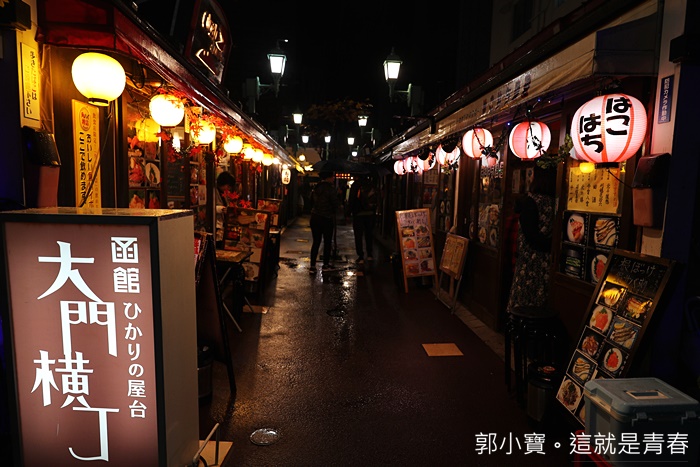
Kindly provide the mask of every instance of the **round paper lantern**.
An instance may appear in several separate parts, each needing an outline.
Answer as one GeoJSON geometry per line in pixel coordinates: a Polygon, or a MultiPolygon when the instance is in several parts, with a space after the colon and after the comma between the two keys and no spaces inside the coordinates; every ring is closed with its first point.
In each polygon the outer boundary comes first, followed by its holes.
{"type": "Polygon", "coordinates": [[[248,160],[252,160],[254,155],[255,155],[255,150],[251,144],[247,143],[246,142],[243,146],[242,151],[241,151],[244,155],[244,159],[248,160]]]}
{"type": "Polygon", "coordinates": [[[178,98],[171,94],[157,94],[149,101],[149,108],[152,119],[162,126],[167,127],[173,127],[178,125],[184,117],[185,109],[183,102],[178,98]]]}
{"type": "Polygon", "coordinates": [[[78,91],[87,98],[89,103],[99,106],[106,106],[121,95],[125,87],[126,79],[124,69],[118,61],[107,55],[99,53],[89,52],[79,55],[73,62],[71,71],[73,81],[78,91]]]}
{"type": "Polygon", "coordinates": [[[462,148],[465,154],[469,157],[475,159],[481,158],[483,149],[493,145],[493,139],[492,134],[488,130],[481,128],[475,128],[468,131],[464,134],[462,141],[462,148]]]}
{"type": "Polygon", "coordinates": [[[647,117],[645,109],[641,102],[632,96],[621,94],[610,94],[596,97],[580,107],[574,115],[571,126],[573,146],[579,159],[595,163],[617,163],[625,161],[636,154],[645,138],[647,125],[647,117]]]}
{"type": "Polygon", "coordinates": [[[263,156],[262,160],[262,164],[265,166],[271,166],[274,162],[275,159],[273,155],[269,153],[264,153],[263,156]]]}
{"type": "Polygon", "coordinates": [[[216,128],[214,124],[210,122],[205,121],[201,121],[201,128],[196,132],[192,132],[192,138],[196,144],[202,145],[206,145],[212,143],[216,136],[216,128]]]}
{"type": "Polygon", "coordinates": [[[451,152],[447,153],[446,160],[450,165],[453,164],[458,161],[461,154],[461,149],[460,151],[459,147],[455,146],[455,147],[451,152]]]}
{"type": "Polygon", "coordinates": [[[423,170],[426,171],[433,169],[436,163],[436,158],[434,154],[435,153],[430,152],[429,151],[428,156],[425,160],[422,161],[423,170]]]}
{"type": "Polygon", "coordinates": [[[404,175],[405,173],[404,165],[402,160],[396,160],[394,164],[394,172],[398,175],[404,175]]]}
{"type": "Polygon", "coordinates": [[[435,152],[436,158],[438,163],[443,166],[447,164],[447,154],[443,148],[442,149],[442,145],[439,145],[435,152]]]}
{"type": "Polygon", "coordinates": [[[237,136],[233,136],[228,138],[223,147],[225,151],[231,154],[236,154],[241,152],[243,147],[243,142],[241,137],[237,136]]]}
{"type": "Polygon", "coordinates": [[[509,145],[512,152],[521,159],[528,160],[538,158],[546,152],[551,142],[551,133],[547,125],[541,122],[526,122],[520,123],[514,127],[509,136],[509,145]]]}
{"type": "Polygon", "coordinates": [[[252,158],[253,162],[259,163],[262,162],[264,156],[264,152],[259,148],[255,148],[254,151],[253,156],[252,158]]]}

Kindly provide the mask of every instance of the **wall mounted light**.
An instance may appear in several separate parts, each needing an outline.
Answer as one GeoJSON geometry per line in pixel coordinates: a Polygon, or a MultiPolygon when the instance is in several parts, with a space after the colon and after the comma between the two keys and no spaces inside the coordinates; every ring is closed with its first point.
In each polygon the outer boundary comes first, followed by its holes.
{"type": "Polygon", "coordinates": [[[109,102],[118,98],[124,91],[126,80],[126,76],[122,65],[116,60],[108,55],[92,52],[88,52],[80,55],[74,60],[71,71],[73,81],[77,89],[91,104],[99,106],[107,106],[109,102]]]}
{"type": "Polygon", "coordinates": [[[391,101],[401,100],[405,100],[411,110],[411,115],[414,116],[418,115],[422,112],[423,98],[422,88],[420,86],[409,84],[408,89],[404,91],[400,90],[395,90],[396,83],[398,79],[402,62],[392,46],[390,54],[388,55],[383,64],[385,79],[389,87],[389,96],[391,101]]]}
{"type": "Polygon", "coordinates": [[[244,90],[244,96],[247,100],[247,110],[252,113],[256,113],[255,104],[262,94],[272,91],[276,97],[279,95],[280,81],[284,73],[286,64],[287,58],[283,51],[279,46],[279,41],[277,41],[275,46],[271,52],[267,55],[273,80],[273,84],[261,84],[259,77],[251,78],[246,79],[244,90]]]}
{"type": "Polygon", "coordinates": [[[166,127],[174,127],[178,125],[184,117],[185,112],[185,108],[181,99],[171,94],[157,94],[151,98],[149,105],[149,109],[153,120],[161,126],[166,127]]]}

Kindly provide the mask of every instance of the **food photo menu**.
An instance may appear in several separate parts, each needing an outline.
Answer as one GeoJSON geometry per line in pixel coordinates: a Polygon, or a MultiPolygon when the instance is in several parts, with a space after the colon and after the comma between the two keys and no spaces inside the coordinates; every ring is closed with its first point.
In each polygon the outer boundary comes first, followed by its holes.
{"type": "Polygon", "coordinates": [[[566,275],[597,284],[603,275],[610,250],[617,246],[620,233],[620,217],[606,214],[596,214],[574,211],[566,211],[564,215],[564,224],[563,228],[561,271],[566,275]]]}
{"type": "Polygon", "coordinates": [[[557,399],[580,423],[585,424],[585,408],[583,393],[585,382],[596,379],[625,377],[636,351],[669,279],[672,263],[662,258],[650,257],[620,250],[613,250],[610,255],[610,264],[604,270],[584,318],[581,334],[575,351],[569,362],[565,375],[557,393],[557,399]]]}

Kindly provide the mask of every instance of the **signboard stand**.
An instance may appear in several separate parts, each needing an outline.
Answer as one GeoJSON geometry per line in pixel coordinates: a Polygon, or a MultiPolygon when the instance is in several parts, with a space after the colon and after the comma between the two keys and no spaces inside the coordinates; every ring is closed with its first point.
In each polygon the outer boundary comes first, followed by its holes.
{"type": "Polygon", "coordinates": [[[585,424],[584,386],[586,382],[601,378],[611,379],[627,377],[633,360],[669,280],[674,263],[670,260],[614,249],[608,258],[605,270],[594,292],[583,320],[581,335],[566,370],[557,394],[557,399],[581,424],[585,424]]]}
{"type": "Polygon", "coordinates": [[[434,243],[431,228],[430,210],[426,208],[396,212],[399,246],[402,262],[405,292],[408,293],[408,277],[432,276],[437,282],[437,270],[435,266],[434,243]]]}
{"type": "Polygon", "coordinates": [[[456,305],[458,292],[463,276],[463,269],[468,249],[469,239],[460,236],[448,233],[439,268],[440,272],[439,280],[436,285],[436,298],[442,301],[440,296],[443,274],[447,274],[449,281],[448,297],[450,301],[449,303],[442,302],[449,307],[452,314],[454,313],[456,305]]]}

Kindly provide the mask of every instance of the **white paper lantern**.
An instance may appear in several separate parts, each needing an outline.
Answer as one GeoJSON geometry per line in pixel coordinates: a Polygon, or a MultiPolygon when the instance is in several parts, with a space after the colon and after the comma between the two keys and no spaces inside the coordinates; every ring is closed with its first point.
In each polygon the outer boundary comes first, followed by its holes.
{"type": "Polygon", "coordinates": [[[461,154],[461,149],[460,151],[459,147],[455,146],[455,148],[449,153],[447,153],[446,159],[447,161],[450,165],[455,163],[458,161],[461,154]]]}
{"type": "Polygon", "coordinates": [[[88,52],[80,55],[74,60],[71,71],[73,82],[79,92],[86,97],[89,103],[99,106],[106,106],[121,95],[125,87],[126,77],[123,67],[118,61],[108,55],[92,52],[88,52]]]}
{"type": "Polygon", "coordinates": [[[396,160],[394,164],[394,172],[398,175],[403,175],[405,174],[404,165],[402,160],[396,160]]]}
{"type": "Polygon", "coordinates": [[[201,128],[196,132],[192,132],[192,138],[195,143],[199,145],[205,145],[209,144],[213,142],[216,136],[216,128],[214,124],[210,122],[206,121],[201,121],[201,128]]]}
{"type": "Polygon", "coordinates": [[[185,113],[185,108],[183,102],[177,97],[171,94],[157,94],[150,99],[149,108],[152,119],[162,126],[167,127],[175,127],[182,121],[185,113]]]}
{"type": "Polygon", "coordinates": [[[538,158],[546,152],[551,142],[551,133],[547,125],[541,122],[534,121],[530,122],[526,121],[520,123],[514,127],[509,136],[509,145],[512,152],[521,159],[528,160],[538,158]]]}
{"type": "Polygon", "coordinates": [[[427,171],[433,169],[436,164],[436,158],[434,153],[430,152],[429,153],[428,158],[422,161],[422,166],[424,171],[427,171]]]}
{"type": "Polygon", "coordinates": [[[462,140],[462,148],[466,156],[475,159],[481,158],[483,149],[489,147],[493,146],[493,138],[491,132],[483,128],[477,127],[465,133],[462,140]]]}
{"type": "Polygon", "coordinates": [[[233,136],[228,138],[226,142],[224,143],[223,147],[225,151],[231,154],[237,154],[241,152],[243,147],[243,141],[241,137],[237,136],[233,136]]]}
{"type": "Polygon", "coordinates": [[[595,163],[617,163],[625,161],[636,154],[645,139],[647,126],[647,117],[645,109],[642,103],[634,97],[623,94],[611,94],[596,97],[580,107],[574,115],[571,127],[571,135],[574,148],[579,159],[595,163]]]}
{"type": "Polygon", "coordinates": [[[447,164],[447,154],[443,148],[442,149],[442,145],[439,145],[435,152],[437,161],[439,164],[443,166],[447,164]]]}

